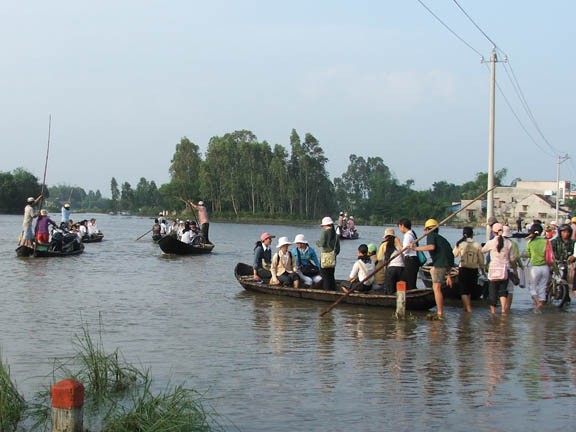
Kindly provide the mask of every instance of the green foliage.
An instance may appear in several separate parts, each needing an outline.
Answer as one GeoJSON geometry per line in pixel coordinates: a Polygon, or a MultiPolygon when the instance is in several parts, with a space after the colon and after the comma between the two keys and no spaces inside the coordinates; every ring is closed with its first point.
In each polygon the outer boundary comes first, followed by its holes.
{"type": "Polygon", "coordinates": [[[26,408],[26,404],[24,398],[18,391],[15,384],[11,380],[9,367],[2,360],[0,351],[0,431],[4,432],[17,431],[17,426],[24,414],[26,408]]]}
{"type": "MultiPolygon", "coordinates": [[[[36,197],[41,193],[42,187],[38,182],[37,178],[29,172],[22,168],[18,168],[10,172],[0,172],[0,213],[21,213],[26,204],[26,198],[30,196],[36,197]]],[[[47,190],[45,195],[48,195],[47,190]]]]}

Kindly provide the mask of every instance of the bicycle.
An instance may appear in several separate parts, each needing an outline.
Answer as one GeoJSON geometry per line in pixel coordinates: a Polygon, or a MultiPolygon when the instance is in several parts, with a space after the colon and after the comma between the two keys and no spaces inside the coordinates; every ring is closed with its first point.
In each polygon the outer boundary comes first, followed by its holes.
{"type": "Polygon", "coordinates": [[[566,274],[567,267],[565,263],[558,263],[558,269],[553,271],[547,285],[546,295],[547,303],[559,307],[557,308],[562,308],[565,304],[570,302],[570,287],[566,279],[562,276],[566,274]]]}

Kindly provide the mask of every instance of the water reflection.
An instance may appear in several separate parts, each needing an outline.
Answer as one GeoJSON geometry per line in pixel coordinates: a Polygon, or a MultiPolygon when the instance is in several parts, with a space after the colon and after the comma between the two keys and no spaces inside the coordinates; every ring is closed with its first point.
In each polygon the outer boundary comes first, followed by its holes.
{"type": "MultiPolygon", "coordinates": [[[[446,307],[447,321],[426,321],[425,314],[415,313],[407,321],[395,321],[392,310],[342,305],[320,319],[325,303],[245,292],[232,276],[236,261],[250,262],[254,240],[263,231],[292,236],[300,232],[313,241],[318,235],[317,227],[303,227],[213,224],[210,235],[217,246],[212,255],[199,257],[171,257],[162,254],[153,242],[133,240],[151,227],[148,219],[101,216],[97,219],[107,238],[100,244],[89,244],[84,255],[62,260],[15,259],[14,249],[20,217],[0,217],[0,265],[3,277],[0,311],[0,347],[19,386],[28,395],[45,382],[38,377],[50,373],[53,358],[72,354],[71,340],[84,320],[97,329],[99,316],[103,316],[103,342],[107,348],[120,348],[128,360],[150,368],[160,387],[185,381],[208,396],[222,415],[226,428],[250,431],[339,430],[379,431],[450,430],[522,430],[574,428],[573,402],[576,395],[576,327],[574,311],[545,310],[541,316],[533,314],[528,292],[516,290],[512,315],[492,318],[484,306],[479,304],[471,315],[462,312],[459,305],[446,307]]],[[[344,242],[336,276],[344,278],[356,255],[357,242],[344,242]]],[[[361,234],[375,241],[381,237],[382,227],[362,227],[361,234]]],[[[442,231],[452,243],[459,237],[460,231],[447,228],[442,231]]]]}

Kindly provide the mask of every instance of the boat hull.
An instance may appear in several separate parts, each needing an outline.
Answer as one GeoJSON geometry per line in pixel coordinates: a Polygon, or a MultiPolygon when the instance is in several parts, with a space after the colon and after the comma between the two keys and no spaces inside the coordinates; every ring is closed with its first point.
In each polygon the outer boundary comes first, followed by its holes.
{"type": "Polygon", "coordinates": [[[189,244],[182,242],[175,237],[171,236],[165,236],[158,240],[158,244],[163,252],[167,254],[184,255],[191,255],[206,254],[211,253],[215,245],[211,243],[189,244]]]}

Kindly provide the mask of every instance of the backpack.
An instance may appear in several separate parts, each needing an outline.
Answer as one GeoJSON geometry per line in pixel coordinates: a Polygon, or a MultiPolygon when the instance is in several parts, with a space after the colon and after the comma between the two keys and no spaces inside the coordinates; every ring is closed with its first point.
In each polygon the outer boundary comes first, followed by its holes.
{"type": "Polygon", "coordinates": [[[465,245],[460,254],[461,257],[460,262],[461,267],[468,268],[476,269],[480,267],[480,262],[477,249],[474,247],[475,243],[473,242],[465,242],[465,245]]]}

